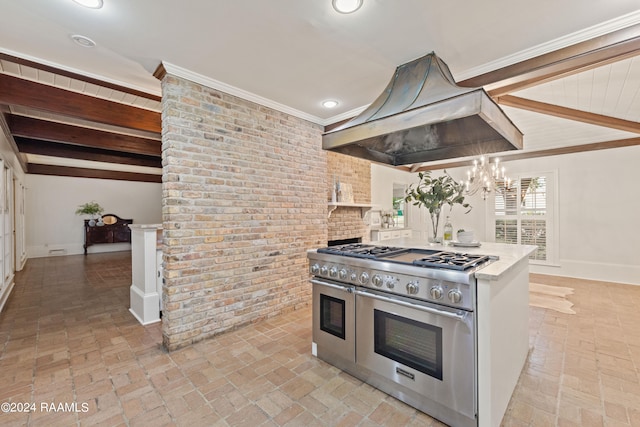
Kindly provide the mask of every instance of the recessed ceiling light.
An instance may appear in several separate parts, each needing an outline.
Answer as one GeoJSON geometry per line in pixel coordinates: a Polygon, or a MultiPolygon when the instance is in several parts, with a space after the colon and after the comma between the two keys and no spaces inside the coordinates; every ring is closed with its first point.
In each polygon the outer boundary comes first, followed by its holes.
{"type": "Polygon", "coordinates": [[[72,0],[76,3],[85,7],[97,9],[99,9],[103,7],[103,0],[72,0]]]}
{"type": "Polygon", "coordinates": [[[78,44],[83,47],[94,47],[97,45],[94,41],[87,37],[80,35],[71,35],[72,40],[76,42],[78,44]]]}
{"type": "Polygon", "coordinates": [[[336,11],[340,13],[347,14],[352,13],[358,10],[363,4],[363,0],[332,0],[333,7],[336,11]]]}
{"type": "Polygon", "coordinates": [[[322,102],[323,107],[331,109],[332,108],[334,108],[339,104],[338,101],[332,100],[327,100],[322,102]]]}

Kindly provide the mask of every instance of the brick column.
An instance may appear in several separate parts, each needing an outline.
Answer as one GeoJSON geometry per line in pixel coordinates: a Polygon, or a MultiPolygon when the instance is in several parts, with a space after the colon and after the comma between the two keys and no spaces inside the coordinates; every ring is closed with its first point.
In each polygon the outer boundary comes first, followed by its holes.
{"type": "Polygon", "coordinates": [[[242,325],[311,304],[306,250],[324,245],[327,239],[326,172],[326,153],[321,148],[322,127],[309,122],[166,73],[162,78],[162,143],[163,175],[164,285],[163,341],[166,348],[172,350],[242,325]]]}

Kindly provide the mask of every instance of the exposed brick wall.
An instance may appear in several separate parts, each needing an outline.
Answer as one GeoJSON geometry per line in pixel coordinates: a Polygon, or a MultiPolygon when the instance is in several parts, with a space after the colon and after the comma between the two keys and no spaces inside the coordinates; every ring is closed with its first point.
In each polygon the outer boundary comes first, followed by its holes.
{"type": "Polygon", "coordinates": [[[328,221],[328,240],[338,240],[356,238],[361,238],[364,243],[370,240],[370,230],[363,220],[361,208],[347,207],[340,207],[333,211],[328,221]]]}
{"type": "Polygon", "coordinates": [[[351,184],[353,188],[354,198],[354,202],[363,204],[371,202],[371,162],[366,160],[338,153],[327,152],[327,200],[331,200],[331,188],[334,177],[344,183],[351,184]]]}
{"type": "MultiPolygon", "coordinates": [[[[352,184],[354,197],[354,203],[367,204],[371,202],[371,165],[370,161],[337,153],[327,152],[327,200],[331,200],[331,188],[334,177],[342,183],[352,184]]],[[[328,221],[328,240],[339,240],[353,238],[363,238],[363,241],[369,241],[370,230],[362,218],[362,212],[360,208],[346,207],[338,207],[331,215],[328,221]]]]}
{"type": "Polygon", "coordinates": [[[327,209],[323,191],[326,187],[326,153],[321,148],[321,126],[168,74],[162,80],[163,95],[162,101],[163,213],[164,246],[163,339],[165,347],[171,350],[236,327],[307,305],[311,302],[306,250],[326,245],[327,235],[327,209]]]}

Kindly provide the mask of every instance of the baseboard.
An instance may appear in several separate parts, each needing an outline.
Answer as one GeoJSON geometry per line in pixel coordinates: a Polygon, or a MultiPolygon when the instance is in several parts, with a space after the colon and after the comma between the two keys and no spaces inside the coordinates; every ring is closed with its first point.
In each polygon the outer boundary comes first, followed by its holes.
{"type": "Polygon", "coordinates": [[[530,272],[532,273],[581,279],[602,281],[635,285],[640,285],[640,266],[619,264],[599,263],[565,259],[560,261],[560,266],[549,266],[530,264],[530,272]]]}
{"type": "Polygon", "coordinates": [[[0,313],[1,313],[3,309],[6,302],[7,301],[14,286],[14,281],[12,280],[8,286],[2,290],[2,291],[0,295],[0,313]]]}
{"type": "MultiPolygon", "coordinates": [[[[27,249],[27,258],[35,258],[72,255],[84,254],[84,250],[83,245],[73,244],[44,245],[30,246],[27,249]]],[[[88,251],[87,249],[88,254],[125,251],[131,250],[131,243],[110,243],[108,244],[96,244],[89,246],[88,251]]]]}

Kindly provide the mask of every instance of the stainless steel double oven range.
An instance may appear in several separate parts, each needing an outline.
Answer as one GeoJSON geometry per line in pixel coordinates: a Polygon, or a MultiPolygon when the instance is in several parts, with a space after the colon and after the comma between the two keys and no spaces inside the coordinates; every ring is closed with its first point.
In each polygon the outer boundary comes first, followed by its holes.
{"type": "Polygon", "coordinates": [[[476,292],[474,272],[491,261],[489,256],[423,249],[400,248],[362,244],[350,244],[319,249],[308,253],[313,289],[313,354],[331,364],[447,424],[455,426],[477,426],[477,329],[475,312],[476,292]]]}

